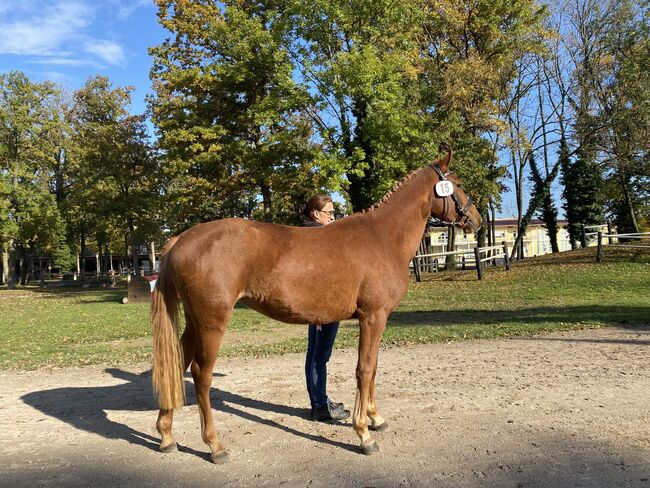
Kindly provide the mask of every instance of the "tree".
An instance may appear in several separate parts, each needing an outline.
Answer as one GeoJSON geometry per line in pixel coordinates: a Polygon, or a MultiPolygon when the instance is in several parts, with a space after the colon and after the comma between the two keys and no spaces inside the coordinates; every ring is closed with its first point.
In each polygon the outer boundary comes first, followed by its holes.
{"type": "Polygon", "coordinates": [[[614,2],[601,3],[595,0],[576,0],[568,4],[568,14],[570,19],[571,29],[567,38],[567,52],[573,62],[573,74],[568,99],[574,114],[573,133],[575,159],[565,158],[564,163],[563,174],[566,216],[569,222],[569,235],[573,246],[578,239],[580,224],[596,224],[603,221],[602,170],[598,163],[597,134],[601,128],[595,110],[598,77],[603,59],[602,42],[611,18],[611,10],[614,2]]]}
{"type": "MultiPolygon", "coordinates": [[[[474,175],[474,193],[478,194],[477,205],[485,220],[489,223],[488,207],[498,207],[503,186],[500,181],[506,174],[505,167],[497,164],[497,156],[502,140],[513,139],[513,134],[508,131],[509,124],[499,120],[499,116],[507,118],[529,87],[522,74],[533,53],[540,52],[547,34],[542,22],[546,15],[546,8],[532,1],[525,0],[513,2],[476,1],[472,2],[427,2],[429,15],[426,30],[426,52],[431,58],[429,76],[440,89],[432,91],[431,107],[448,119],[441,124],[454,128],[450,139],[471,149],[460,154],[461,166],[468,166],[466,174],[474,175]],[[493,144],[488,144],[485,138],[492,135],[493,144]],[[457,122],[450,126],[449,121],[457,122]]],[[[479,245],[484,245],[485,226],[478,235],[479,245]]],[[[522,152],[520,161],[525,165],[528,158],[522,152]]],[[[514,174],[514,179],[517,183],[522,175],[514,174]]],[[[520,205],[520,215],[524,212],[520,205]]]]}
{"type": "Polygon", "coordinates": [[[432,160],[445,136],[441,133],[431,138],[433,128],[428,126],[422,97],[426,87],[421,76],[419,35],[422,31],[424,12],[420,1],[401,2],[360,0],[351,2],[316,1],[311,3],[291,2],[292,25],[288,48],[303,79],[307,82],[315,101],[310,113],[319,130],[324,150],[330,155],[328,163],[334,172],[344,175],[347,191],[353,210],[359,211],[369,207],[391,188],[395,182],[412,169],[432,160]]]}
{"type": "Polygon", "coordinates": [[[154,120],[160,135],[159,143],[167,161],[168,198],[175,203],[172,209],[173,228],[181,230],[197,222],[228,216],[252,216],[255,212],[258,194],[261,198],[261,217],[268,221],[285,220],[287,216],[283,200],[301,198],[323,186],[324,177],[316,171],[320,158],[312,141],[311,121],[305,116],[305,106],[311,102],[308,92],[293,79],[293,67],[288,53],[282,46],[284,32],[271,2],[254,3],[243,1],[226,2],[222,8],[217,2],[158,1],[160,22],[174,37],[151,49],[155,61],[151,74],[156,95],[149,100],[154,120]]]}
{"type": "Polygon", "coordinates": [[[34,252],[49,252],[56,248],[62,237],[64,227],[55,201],[49,192],[50,174],[47,170],[53,145],[47,137],[53,117],[51,113],[52,104],[46,103],[58,93],[51,83],[33,83],[21,72],[11,72],[6,75],[0,75],[0,188],[2,204],[0,218],[0,238],[7,257],[5,265],[8,270],[8,287],[13,288],[17,285],[16,260],[21,258],[22,283],[26,281],[26,272],[34,252]]]}
{"type": "Polygon", "coordinates": [[[68,213],[81,244],[81,253],[84,258],[87,237],[93,236],[98,247],[108,247],[112,239],[106,229],[111,228],[121,229],[131,249],[136,266],[135,246],[160,236],[160,224],[155,217],[156,200],[160,194],[158,162],[148,138],[144,117],[128,115],[131,87],[113,87],[108,77],[97,76],[89,80],[74,96],[74,105],[70,113],[73,129],[74,151],[70,156],[73,161],[72,178],[69,196],[66,202],[68,213]]]}
{"type": "Polygon", "coordinates": [[[602,42],[603,57],[595,91],[598,107],[598,118],[602,127],[598,139],[598,146],[603,155],[603,170],[606,176],[606,193],[607,205],[620,233],[639,232],[639,215],[647,214],[647,198],[650,187],[648,183],[650,176],[644,163],[648,156],[647,142],[650,137],[650,111],[646,103],[650,96],[650,22],[647,15],[648,3],[623,0],[614,4],[612,8],[613,17],[602,42]]]}

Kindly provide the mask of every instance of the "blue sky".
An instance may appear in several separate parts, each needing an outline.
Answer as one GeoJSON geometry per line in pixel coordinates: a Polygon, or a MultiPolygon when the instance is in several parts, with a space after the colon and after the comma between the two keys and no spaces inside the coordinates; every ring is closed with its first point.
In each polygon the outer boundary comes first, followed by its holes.
{"type": "MultiPolygon", "coordinates": [[[[5,73],[12,70],[21,70],[33,81],[51,80],[72,90],[82,87],[88,78],[97,74],[108,76],[115,86],[133,86],[131,113],[143,113],[145,109],[145,97],[150,89],[149,71],[151,67],[151,58],[148,53],[148,47],[160,44],[168,34],[159,24],[156,14],[157,10],[152,0],[61,0],[56,2],[37,0],[0,0],[0,72],[5,73]]],[[[500,216],[511,216],[516,214],[513,192],[507,192],[503,195],[504,203],[500,216]]]]}
{"type": "Polygon", "coordinates": [[[145,108],[144,98],[150,87],[149,74],[152,62],[147,49],[163,41],[167,32],[159,25],[153,0],[61,0],[57,1],[25,0],[0,0],[0,72],[5,73],[11,70],[21,70],[33,81],[51,80],[71,89],[82,87],[88,78],[97,74],[108,76],[115,86],[134,86],[132,113],[142,113],[145,108]]]}

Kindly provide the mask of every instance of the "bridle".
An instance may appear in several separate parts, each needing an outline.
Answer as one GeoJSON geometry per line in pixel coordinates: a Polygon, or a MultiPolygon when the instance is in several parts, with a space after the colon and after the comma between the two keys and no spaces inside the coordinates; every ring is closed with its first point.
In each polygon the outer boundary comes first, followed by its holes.
{"type": "MultiPolygon", "coordinates": [[[[478,229],[477,225],[472,221],[468,212],[473,203],[470,196],[467,194],[467,201],[464,206],[462,205],[454,187],[453,194],[443,197],[442,196],[445,207],[446,206],[447,198],[451,198],[454,203],[457,214],[457,218],[455,222],[444,221],[440,220],[440,223],[447,225],[452,225],[462,227],[469,223],[475,233],[478,229]]],[[[436,172],[440,179],[440,181],[444,181],[448,180],[447,176],[452,172],[443,173],[438,165],[431,165],[431,168],[436,172]]],[[[446,212],[444,206],[443,208],[443,216],[446,212]]]]}

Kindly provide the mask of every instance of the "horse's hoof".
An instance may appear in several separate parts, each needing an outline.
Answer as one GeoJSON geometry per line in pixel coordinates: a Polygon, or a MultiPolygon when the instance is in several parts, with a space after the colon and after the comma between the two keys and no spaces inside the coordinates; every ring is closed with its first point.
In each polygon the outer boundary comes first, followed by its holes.
{"type": "Polygon", "coordinates": [[[377,432],[382,432],[388,429],[388,422],[383,422],[383,423],[377,426],[370,425],[368,426],[369,430],[371,430],[377,432]]]}
{"type": "Polygon", "coordinates": [[[213,453],[211,453],[211,459],[214,464],[223,464],[227,462],[229,458],[227,451],[223,450],[213,453]]]}
{"type": "Polygon", "coordinates": [[[371,442],[371,443],[365,446],[361,446],[361,450],[364,455],[372,455],[378,453],[380,450],[378,444],[374,441],[371,442]]]}
{"type": "Polygon", "coordinates": [[[177,450],[177,444],[176,442],[172,442],[172,443],[165,446],[160,445],[160,451],[164,453],[168,453],[173,452],[177,450]]]}

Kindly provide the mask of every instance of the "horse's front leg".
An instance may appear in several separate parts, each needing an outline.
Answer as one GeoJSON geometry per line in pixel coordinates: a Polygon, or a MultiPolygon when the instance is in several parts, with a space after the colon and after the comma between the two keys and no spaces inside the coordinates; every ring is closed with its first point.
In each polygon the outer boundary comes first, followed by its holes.
{"type": "Polygon", "coordinates": [[[353,419],[353,426],[360,439],[362,452],[368,455],[379,451],[379,447],[369,433],[368,424],[368,417],[371,421],[371,426],[378,426],[384,423],[376,408],[374,394],[374,384],[379,348],[387,320],[387,313],[380,311],[369,314],[363,314],[360,318],[360,333],[357,370],[356,368],[357,387],[353,419]]]}
{"type": "Polygon", "coordinates": [[[384,431],[388,428],[388,424],[384,418],[379,414],[375,398],[375,382],[377,367],[377,363],[375,363],[374,371],[370,385],[367,414],[369,420],[368,429],[375,431],[384,431]]]}

